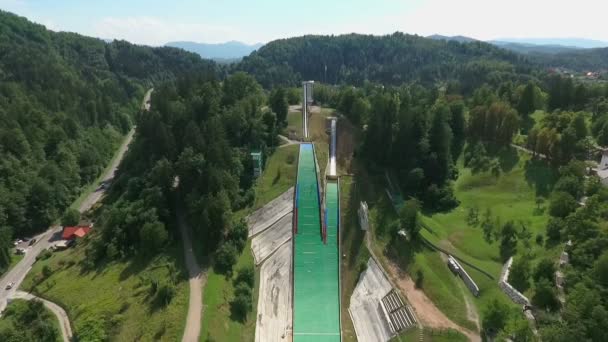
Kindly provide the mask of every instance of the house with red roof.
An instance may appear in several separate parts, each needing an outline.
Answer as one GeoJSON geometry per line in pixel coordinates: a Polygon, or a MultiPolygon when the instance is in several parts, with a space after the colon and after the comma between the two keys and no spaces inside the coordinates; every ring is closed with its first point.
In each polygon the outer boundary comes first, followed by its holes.
{"type": "Polygon", "coordinates": [[[81,238],[88,234],[90,232],[91,228],[90,226],[75,226],[73,227],[64,227],[63,230],[62,235],[62,239],[67,240],[71,240],[77,238],[81,238]]]}

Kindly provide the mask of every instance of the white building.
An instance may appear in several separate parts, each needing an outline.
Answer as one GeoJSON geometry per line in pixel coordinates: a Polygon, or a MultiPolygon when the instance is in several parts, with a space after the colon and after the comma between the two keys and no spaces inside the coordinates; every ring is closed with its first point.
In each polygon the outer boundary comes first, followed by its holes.
{"type": "Polygon", "coordinates": [[[599,164],[597,168],[595,169],[594,170],[604,186],[608,186],[608,149],[603,149],[602,154],[602,156],[599,164]]]}

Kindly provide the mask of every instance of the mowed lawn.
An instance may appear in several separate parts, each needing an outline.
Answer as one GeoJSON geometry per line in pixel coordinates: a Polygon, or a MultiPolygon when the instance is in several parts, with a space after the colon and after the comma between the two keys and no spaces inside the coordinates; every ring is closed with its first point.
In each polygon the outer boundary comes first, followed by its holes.
{"type": "MultiPolygon", "coordinates": [[[[209,340],[234,342],[241,341],[253,341],[255,336],[255,327],[257,315],[257,304],[259,288],[259,267],[254,268],[256,273],[252,313],[248,314],[245,321],[240,321],[231,315],[230,303],[234,297],[233,279],[238,275],[238,270],[244,267],[254,267],[254,260],[251,251],[251,239],[249,239],[238,260],[234,267],[232,276],[228,276],[218,273],[211,267],[208,274],[207,283],[204,290],[204,311],[200,341],[205,342],[209,340]]],[[[269,157],[261,176],[257,181],[255,187],[256,198],[253,206],[235,213],[235,217],[244,217],[254,210],[261,207],[296,184],[296,170],[299,151],[299,145],[291,145],[279,148],[269,157]]]]}
{"type": "Polygon", "coordinates": [[[177,244],[166,254],[160,254],[152,259],[141,257],[137,257],[125,262],[114,262],[92,270],[86,270],[81,264],[85,258],[85,243],[75,248],[55,253],[50,259],[37,261],[22,285],[22,290],[31,291],[60,305],[67,311],[74,331],[77,334],[83,330],[87,321],[93,322],[104,330],[108,340],[117,341],[155,340],[162,341],[179,341],[183,333],[187,313],[189,289],[186,274],[182,263],[183,255],[181,248],[177,244]],[[168,305],[160,304],[150,293],[150,285],[144,278],[164,280],[172,279],[175,283],[175,295],[168,305]],[[42,277],[42,270],[45,265],[50,267],[52,274],[47,278],[42,277]]]}

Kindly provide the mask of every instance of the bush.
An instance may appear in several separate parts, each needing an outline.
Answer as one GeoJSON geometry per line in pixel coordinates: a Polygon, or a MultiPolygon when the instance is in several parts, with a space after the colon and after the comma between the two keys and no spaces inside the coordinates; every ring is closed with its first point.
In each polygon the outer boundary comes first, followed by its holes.
{"type": "Polygon", "coordinates": [[[423,287],[422,286],[424,281],[424,274],[421,270],[417,270],[416,275],[415,283],[415,287],[419,289],[423,287]]]}
{"type": "Polygon", "coordinates": [[[238,252],[242,251],[246,243],[248,236],[248,230],[246,222],[244,220],[240,220],[235,224],[233,226],[228,237],[229,242],[231,242],[236,248],[238,252]]]}
{"type": "Polygon", "coordinates": [[[42,269],[42,274],[44,278],[47,278],[51,276],[52,274],[52,269],[47,265],[45,265],[42,269]]]}
{"type": "Polygon", "coordinates": [[[156,296],[156,299],[158,303],[165,306],[169,304],[175,295],[176,293],[176,289],[174,285],[170,283],[166,282],[163,282],[158,288],[156,296]]]}
{"type": "Polygon", "coordinates": [[[236,285],[235,290],[235,296],[231,303],[230,302],[232,312],[237,319],[241,321],[244,321],[248,313],[251,311],[253,302],[252,297],[252,289],[247,284],[243,282],[236,285]]]}
{"type": "Polygon", "coordinates": [[[46,260],[52,257],[52,252],[49,250],[43,250],[37,257],[36,255],[36,260],[46,260]]]}
{"type": "Polygon", "coordinates": [[[233,265],[236,263],[238,254],[236,247],[230,242],[225,242],[218,250],[215,257],[215,269],[220,273],[228,274],[231,273],[233,265]]]}
{"type": "Polygon", "coordinates": [[[238,272],[238,275],[236,279],[236,283],[244,283],[248,285],[249,287],[253,288],[254,286],[255,278],[255,274],[254,269],[252,266],[250,266],[241,268],[238,272]]]}
{"type": "Polygon", "coordinates": [[[551,197],[549,208],[549,212],[551,216],[563,218],[567,216],[576,209],[577,203],[573,196],[566,192],[554,192],[551,197]]]}

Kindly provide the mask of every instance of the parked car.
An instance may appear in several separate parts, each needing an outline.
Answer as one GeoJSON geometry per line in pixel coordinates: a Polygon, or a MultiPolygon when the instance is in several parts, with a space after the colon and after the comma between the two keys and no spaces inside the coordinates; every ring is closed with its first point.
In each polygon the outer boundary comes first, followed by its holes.
{"type": "Polygon", "coordinates": [[[13,282],[11,282],[7,284],[5,288],[5,290],[9,290],[16,284],[13,282]]]}
{"type": "Polygon", "coordinates": [[[15,250],[15,254],[20,255],[25,254],[25,249],[21,248],[16,248],[15,250]]]}
{"type": "Polygon", "coordinates": [[[31,246],[36,243],[37,240],[34,238],[30,240],[29,245],[30,246],[31,246]]]}

